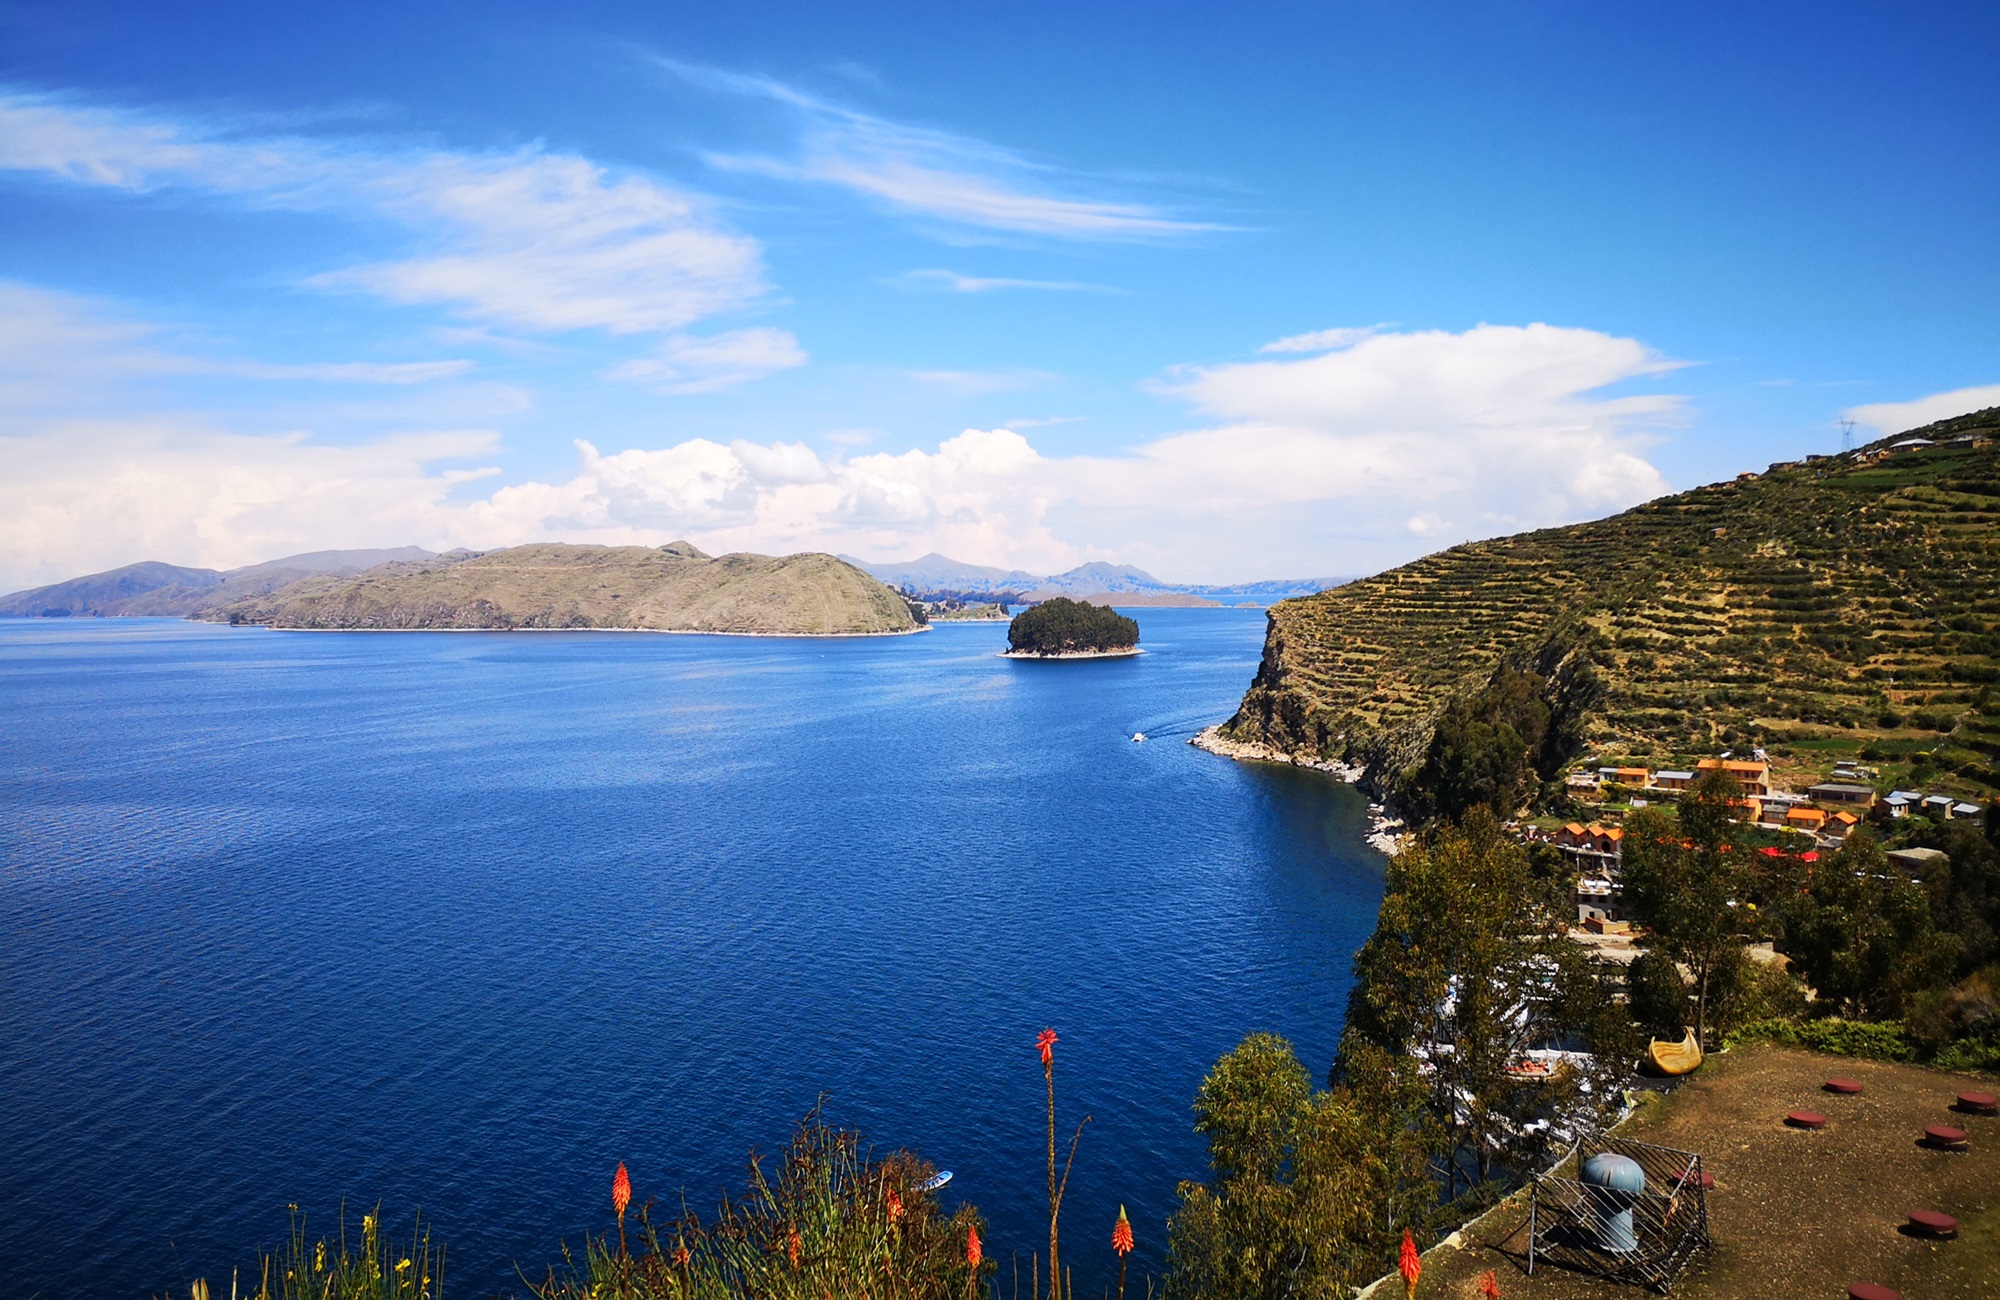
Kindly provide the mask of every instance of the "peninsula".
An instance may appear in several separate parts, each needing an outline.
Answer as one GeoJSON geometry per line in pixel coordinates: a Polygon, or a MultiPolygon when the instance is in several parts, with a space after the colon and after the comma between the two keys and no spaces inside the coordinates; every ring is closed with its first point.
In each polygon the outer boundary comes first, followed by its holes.
{"type": "Polygon", "coordinates": [[[877,580],[831,555],[806,553],[782,557],[737,553],[712,558],[685,541],[657,548],[544,543],[385,564],[356,575],[324,575],[201,611],[200,620],[291,629],[342,630],[521,630],[600,629],[786,636],[894,635],[924,630],[907,601],[877,580]]]}
{"type": "Polygon", "coordinates": [[[1008,631],[1009,648],[1005,657],[1057,659],[1120,657],[1138,654],[1139,624],[1107,608],[1058,596],[1029,608],[1013,620],[1008,631]]]}

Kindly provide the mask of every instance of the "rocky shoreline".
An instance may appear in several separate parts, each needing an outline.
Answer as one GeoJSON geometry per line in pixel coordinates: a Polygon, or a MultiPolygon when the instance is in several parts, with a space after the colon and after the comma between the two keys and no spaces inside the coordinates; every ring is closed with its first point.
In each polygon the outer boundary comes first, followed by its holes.
{"type": "MultiPolygon", "coordinates": [[[[1281,763],[1325,772],[1348,784],[1359,784],[1365,775],[1362,768],[1336,760],[1313,758],[1287,753],[1262,743],[1237,741],[1223,736],[1220,724],[1202,729],[1188,743],[1208,752],[1237,761],[1281,763]]],[[[1401,849],[1406,823],[1400,818],[1392,816],[1384,805],[1371,799],[1368,805],[1370,828],[1365,841],[1386,856],[1395,856],[1401,849]]]]}
{"type": "Polygon", "coordinates": [[[1070,660],[1132,657],[1144,653],[1141,648],[1135,646],[1129,648],[1051,653],[1004,651],[997,657],[1021,660],[1070,660]]]}

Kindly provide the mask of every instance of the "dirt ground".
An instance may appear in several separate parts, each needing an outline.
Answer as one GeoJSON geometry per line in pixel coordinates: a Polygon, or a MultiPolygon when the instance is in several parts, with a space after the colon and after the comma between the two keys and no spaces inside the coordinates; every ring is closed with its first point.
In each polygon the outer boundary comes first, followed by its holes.
{"type": "MultiPolygon", "coordinates": [[[[1914,1067],[1856,1060],[1773,1046],[1760,1046],[1715,1056],[1668,1098],[1645,1105],[1619,1135],[1700,1154],[1717,1183],[1708,1199],[1712,1244],[1674,1284],[1672,1294],[1691,1298],[1841,1298],[1850,1282],[1873,1282],[1896,1289],[1907,1300],[2000,1300],[2000,1119],[1958,1114],[1950,1108],[1958,1091],[1996,1092],[1995,1083],[1914,1067]],[[1909,1210],[1942,1210],[1961,1221],[1957,1240],[1935,1242],[1901,1232],[1909,1210]],[[1968,1131],[1971,1150],[1965,1154],[1934,1151],[1917,1142],[1925,1125],[1947,1123],[1968,1131]],[[1788,1129],[1782,1119],[1795,1108],[1827,1115],[1827,1128],[1816,1132],[1788,1129]],[[1866,1089],[1859,1097],[1829,1094],[1820,1085],[1835,1075],[1860,1080],[1866,1089]]],[[[1585,1300],[1647,1294],[1538,1263],[1534,1277],[1526,1276],[1526,1198],[1522,1193],[1465,1231],[1461,1247],[1441,1246],[1426,1255],[1418,1297],[1477,1297],[1483,1273],[1494,1269],[1503,1296],[1585,1300]]],[[[1376,1290],[1377,1300],[1401,1294],[1400,1278],[1376,1290]]]]}

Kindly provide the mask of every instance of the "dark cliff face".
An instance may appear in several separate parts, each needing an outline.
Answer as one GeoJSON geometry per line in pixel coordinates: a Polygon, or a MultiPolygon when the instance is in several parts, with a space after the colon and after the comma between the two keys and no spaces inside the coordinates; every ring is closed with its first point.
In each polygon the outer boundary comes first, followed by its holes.
{"type": "MultiPolygon", "coordinates": [[[[2000,436],[2000,408],[1916,432],[1937,445],[1891,450],[1902,434],[1848,457],[1826,457],[1660,499],[1604,520],[1459,546],[1387,572],[1272,607],[1261,667],[1224,734],[1294,755],[1338,759],[1363,767],[1378,791],[1409,797],[1426,768],[1439,771],[1432,740],[1452,704],[1495,692],[1502,670],[1540,678],[1535,694],[1563,741],[1523,759],[1541,770],[1591,745],[1633,754],[1703,753],[1805,729],[1836,730],[1857,745],[1909,746],[1915,719],[1931,729],[1936,767],[1977,788],[2000,788],[2000,436]]],[[[1469,718],[1465,726],[1515,726],[1499,716],[1469,718]]]]}

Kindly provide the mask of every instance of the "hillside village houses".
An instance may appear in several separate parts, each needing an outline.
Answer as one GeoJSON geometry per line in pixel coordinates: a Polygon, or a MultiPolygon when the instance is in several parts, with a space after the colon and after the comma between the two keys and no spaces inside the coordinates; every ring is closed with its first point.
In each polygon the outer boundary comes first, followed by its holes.
{"type": "MultiPolygon", "coordinates": [[[[1816,859],[1818,850],[1836,848],[1867,816],[1877,811],[1893,819],[1916,814],[1943,820],[1977,817],[1983,809],[1949,795],[1898,790],[1882,798],[1866,779],[1874,773],[1846,760],[1835,764],[1832,777],[1800,792],[1773,790],[1769,764],[1761,750],[1747,761],[1727,755],[1699,760],[1692,770],[1615,766],[1577,769],[1568,776],[1565,786],[1575,795],[1628,795],[1631,808],[1644,807],[1648,791],[1677,796],[1711,770],[1729,772],[1743,789],[1742,818],[1763,827],[1790,832],[1812,842],[1803,856],[1816,859]]],[[[1621,872],[1623,828],[1615,824],[1571,822],[1554,828],[1527,827],[1527,838],[1555,846],[1580,872],[1574,893],[1578,923],[1593,929],[1622,928],[1618,881],[1621,872]]]]}

